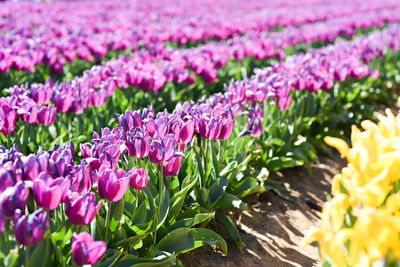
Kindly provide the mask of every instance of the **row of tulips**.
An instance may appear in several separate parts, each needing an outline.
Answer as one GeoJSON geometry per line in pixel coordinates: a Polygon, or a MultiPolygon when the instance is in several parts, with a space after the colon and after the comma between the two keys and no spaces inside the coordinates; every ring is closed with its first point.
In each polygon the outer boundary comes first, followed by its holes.
{"type": "MultiPolygon", "coordinates": [[[[316,40],[326,41],[335,31],[335,37],[353,27],[380,26],[386,21],[397,21],[399,12],[395,9],[370,13],[376,19],[370,24],[357,23],[363,15],[357,14],[345,19],[338,19],[319,24],[305,25],[297,29],[292,29],[268,35],[259,39],[250,36],[232,40],[230,44],[212,43],[206,45],[202,48],[167,50],[164,54],[164,59],[157,59],[154,63],[154,58],[147,52],[137,55],[110,61],[100,66],[93,67],[90,71],[86,71],[83,77],[66,82],[53,84],[50,79],[44,84],[32,84],[30,90],[25,86],[15,87],[8,89],[9,96],[0,99],[1,103],[0,125],[2,133],[6,136],[12,135],[19,118],[29,124],[37,124],[50,125],[54,123],[57,112],[64,113],[69,111],[76,114],[82,114],[86,108],[91,106],[98,107],[104,105],[109,97],[115,94],[116,87],[125,88],[132,86],[138,86],[144,90],[156,91],[161,89],[165,83],[173,81],[191,83],[195,82],[195,76],[191,75],[186,66],[205,78],[206,82],[213,83],[217,77],[217,69],[225,66],[229,58],[242,59],[246,56],[252,56],[260,59],[282,53],[283,49],[291,44],[316,40]],[[252,39],[253,41],[260,44],[260,40],[266,40],[261,46],[252,46],[253,49],[248,49],[252,39]],[[300,34],[304,32],[310,32],[314,34],[300,34]],[[271,47],[266,47],[266,43],[270,43],[271,47]],[[331,25],[337,26],[332,30],[331,25]]],[[[336,67],[336,74],[342,80],[352,73],[356,76],[363,76],[365,67],[359,67],[357,60],[352,58],[349,63],[340,63],[339,66],[350,65],[346,67],[336,67]]],[[[302,74],[310,84],[317,84],[327,82],[324,86],[329,89],[332,77],[327,80],[309,73],[315,73],[315,69],[305,68],[307,73],[302,74]]],[[[361,49],[370,50],[368,57],[376,56],[370,47],[364,47],[361,49]]],[[[357,54],[358,60],[365,60],[365,55],[357,54]]],[[[279,74],[288,80],[292,83],[291,78],[285,74],[279,74]]],[[[285,69],[294,69],[296,65],[290,66],[290,62],[285,69]]],[[[303,77],[298,86],[304,86],[303,77]]],[[[318,66],[323,66],[318,62],[314,62],[318,66]]],[[[310,64],[306,60],[303,64],[310,64]]],[[[279,73],[281,67],[277,67],[279,73]]],[[[292,60],[290,56],[288,63],[292,60]]]]}
{"type": "Polygon", "coordinates": [[[400,179],[399,170],[400,154],[399,156],[400,116],[395,117],[390,110],[386,110],[386,116],[380,115],[378,125],[368,120],[361,123],[362,131],[353,125],[351,136],[351,147],[342,139],[329,137],[325,139],[326,143],[336,148],[348,162],[347,167],[343,168],[342,172],[334,176],[332,183],[332,196],[325,204],[321,215],[322,223],[321,227],[310,231],[305,241],[309,243],[317,240],[320,251],[322,261],[326,262],[326,266],[397,266],[400,261],[400,214],[399,183],[400,179]]]}
{"type": "Polygon", "coordinates": [[[167,10],[163,1],[144,3],[140,1],[122,1],[114,2],[101,1],[93,5],[91,1],[82,1],[70,3],[58,2],[50,4],[44,3],[3,3],[0,14],[0,30],[6,32],[0,36],[0,72],[8,72],[11,67],[19,70],[34,71],[37,65],[46,64],[51,65],[55,72],[59,71],[65,63],[70,62],[77,58],[89,61],[104,58],[109,50],[137,50],[141,45],[152,47],[170,41],[182,44],[189,42],[205,41],[213,38],[224,40],[233,35],[243,34],[249,30],[260,31],[270,30],[278,26],[288,26],[324,20],[338,16],[347,16],[356,12],[378,10],[399,6],[396,1],[387,1],[383,3],[375,0],[351,2],[345,1],[327,3],[315,2],[305,3],[298,5],[295,1],[291,1],[285,6],[277,6],[267,0],[263,1],[249,1],[244,8],[240,1],[221,1],[215,4],[208,0],[200,1],[178,1],[169,4],[167,10]],[[197,10],[196,15],[187,16],[193,9],[197,10]]]}
{"type": "MultiPolygon", "coordinates": [[[[250,159],[252,139],[262,132],[262,109],[259,102],[270,100],[288,99],[288,93],[278,87],[283,78],[279,73],[287,75],[282,64],[277,64],[268,71],[278,71],[273,75],[261,72],[243,83],[248,89],[235,92],[231,91],[240,83],[233,83],[226,95],[218,94],[197,103],[187,102],[178,106],[173,113],[162,112],[156,116],[154,110],[130,111],[118,116],[118,126],[112,130],[105,128],[100,135],[95,133],[91,143],[82,144],[80,148],[83,159],[76,164],[75,153],[73,146],[58,147],[49,151],[41,150],[25,157],[15,146],[8,150],[3,147],[0,155],[2,180],[0,228],[3,240],[0,245],[5,252],[0,257],[14,264],[21,264],[21,257],[25,254],[25,265],[52,264],[67,265],[73,261],[78,264],[94,264],[106,253],[102,265],[153,263],[168,265],[177,263],[175,255],[195,248],[205,243],[216,245],[226,254],[226,244],[220,236],[210,230],[192,227],[198,224],[203,224],[214,218],[230,230],[230,235],[241,250],[240,239],[234,223],[219,210],[229,208],[246,209],[246,205],[237,197],[264,190],[259,185],[265,178],[265,173],[255,173],[246,167],[250,159]],[[246,109],[251,115],[249,127],[245,130],[243,121],[234,127],[246,109]],[[272,85],[267,87],[253,86],[252,80],[264,86],[268,81],[272,85]],[[51,256],[40,257],[45,251],[51,251],[51,256]],[[11,245],[20,249],[11,251],[11,245]],[[15,242],[25,246],[18,246],[15,242]]],[[[389,46],[396,46],[400,29],[396,24],[387,29],[367,37],[360,37],[354,42],[345,41],[323,49],[313,51],[306,55],[296,57],[288,62],[322,60],[323,64],[318,73],[327,73],[334,77],[334,67],[340,61],[348,67],[357,54],[366,58],[383,54],[389,46]],[[376,47],[379,42],[387,46],[376,47]]],[[[368,69],[358,60],[361,69],[364,76],[368,74],[368,69]]],[[[313,92],[323,88],[311,86],[306,88],[313,92]]],[[[281,108],[289,107],[286,102],[281,108]]],[[[305,69],[313,65],[306,64],[305,69]]]]}

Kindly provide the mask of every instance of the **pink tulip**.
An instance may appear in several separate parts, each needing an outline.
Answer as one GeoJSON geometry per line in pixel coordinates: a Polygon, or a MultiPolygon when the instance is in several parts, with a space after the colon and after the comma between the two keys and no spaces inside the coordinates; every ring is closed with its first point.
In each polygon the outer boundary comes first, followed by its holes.
{"type": "Polygon", "coordinates": [[[99,261],[99,260],[104,254],[106,250],[107,246],[105,242],[101,241],[95,241],[91,235],[87,232],[82,232],[79,234],[73,233],[72,244],[71,248],[72,252],[72,257],[75,263],[79,265],[94,264],[99,261]]]}
{"type": "Polygon", "coordinates": [[[17,209],[14,215],[14,232],[16,240],[21,244],[25,246],[30,246],[38,244],[43,238],[49,226],[49,222],[48,215],[43,209],[37,209],[34,213],[27,215],[29,216],[24,215],[20,209],[17,209]]]}
{"type": "Polygon", "coordinates": [[[66,202],[66,214],[69,218],[72,223],[78,225],[88,225],[94,218],[100,209],[102,202],[99,202],[96,206],[96,195],[92,192],[87,193],[82,196],[75,192],[71,194],[66,202]]]}
{"type": "Polygon", "coordinates": [[[112,169],[105,168],[107,169],[100,170],[98,176],[98,190],[100,197],[109,201],[117,202],[122,199],[129,185],[130,177],[122,170],[118,170],[114,172],[112,169]]]}
{"type": "Polygon", "coordinates": [[[133,169],[129,172],[131,176],[130,181],[130,186],[134,189],[139,190],[143,190],[146,186],[148,182],[148,175],[146,170],[142,168],[139,169],[135,168],[131,168],[133,169]]]}
{"type": "Polygon", "coordinates": [[[32,187],[34,195],[36,201],[42,208],[50,210],[57,208],[59,204],[63,201],[66,196],[66,191],[69,189],[70,181],[65,179],[61,177],[54,180],[44,173],[41,173],[38,180],[35,180],[32,187]]]}

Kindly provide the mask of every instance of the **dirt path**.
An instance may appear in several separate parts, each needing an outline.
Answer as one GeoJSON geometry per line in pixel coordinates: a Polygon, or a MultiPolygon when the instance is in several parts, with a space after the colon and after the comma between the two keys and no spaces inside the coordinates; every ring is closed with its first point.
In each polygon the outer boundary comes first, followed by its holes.
{"type": "MultiPolygon", "coordinates": [[[[315,226],[319,223],[317,211],[322,205],[330,191],[330,182],[334,174],[339,173],[345,163],[336,153],[332,157],[320,156],[320,163],[313,166],[311,175],[303,168],[291,169],[272,174],[270,179],[283,182],[294,202],[285,201],[270,191],[259,197],[250,197],[245,200],[249,207],[250,211],[231,213],[241,231],[241,237],[245,247],[244,254],[241,255],[232,242],[228,242],[229,251],[227,257],[213,250],[210,246],[204,247],[180,256],[183,266],[244,266],[320,266],[317,247],[309,246],[303,249],[298,246],[305,233],[311,226],[315,226]]],[[[222,235],[227,240],[229,240],[221,227],[215,230],[222,235]]]]}

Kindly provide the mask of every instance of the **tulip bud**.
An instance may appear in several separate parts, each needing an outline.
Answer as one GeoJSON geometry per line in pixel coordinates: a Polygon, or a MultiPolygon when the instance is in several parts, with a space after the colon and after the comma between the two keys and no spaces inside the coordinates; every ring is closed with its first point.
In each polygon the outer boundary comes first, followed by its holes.
{"type": "Polygon", "coordinates": [[[181,128],[179,134],[179,142],[184,143],[182,144],[187,144],[191,142],[193,138],[194,132],[194,122],[191,118],[187,121],[182,123],[181,128]]]}
{"type": "Polygon", "coordinates": [[[108,169],[100,170],[98,177],[98,191],[101,198],[111,201],[116,202],[122,199],[129,185],[129,178],[131,177],[126,176],[124,170],[118,170],[114,172],[112,169],[108,169]]]}
{"type": "Polygon", "coordinates": [[[59,94],[55,95],[54,100],[55,105],[60,112],[64,113],[68,111],[72,105],[72,97],[68,95],[59,93],[61,94],[59,94]]]}
{"type": "Polygon", "coordinates": [[[13,164],[13,162],[9,161],[0,167],[0,193],[4,191],[9,187],[10,187],[14,186],[17,182],[21,180],[19,176],[17,176],[15,168],[13,164]]]}
{"type": "Polygon", "coordinates": [[[127,133],[125,144],[130,155],[131,156],[135,158],[143,158],[148,156],[150,149],[146,132],[141,128],[137,127],[132,129],[127,133]]]}
{"type": "Polygon", "coordinates": [[[94,264],[103,256],[106,250],[107,246],[105,242],[101,241],[94,241],[93,237],[87,232],[82,232],[79,234],[73,233],[72,244],[71,248],[72,252],[72,257],[75,263],[79,265],[94,264]]]}
{"type": "Polygon", "coordinates": [[[27,186],[22,182],[18,182],[17,184],[12,187],[7,188],[4,192],[0,194],[0,205],[1,209],[6,217],[12,217],[14,214],[16,209],[26,210],[25,209],[26,204],[29,194],[29,190],[27,186]]]}
{"type": "Polygon", "coordinates": [[[58,207],[59,204],[63,201],[66,196],[66,193],[70,185],[70,181],[65,179],[61,177],[54,180],[48,175],[42,172],[38,180],[35,180],[33,184],[33,191],[36,202],[44,209],[52,210],[58,207]]]}
{"type": "Polygon", "coordinates": [[[134,189],[139,190],[143,190],[146,186],[148,182],[148,175],[146,170],[142,168],[139,169],[133,168],[132,169],[128,174],[131,176],[130,181],[130,186],[134,189]]]}
{"type": "Polygon", "coordinates": [[[72,223],[78,225],[87,225],[91,222],[98,212],[100,210],[102,202],[99,202],[96,206],[96,195],[92,192],[87,193],[82,196],[75,192],[71,194],[66,202],[66,214],[69,218],[72,223]]]}
{"type": "Polygon", "coordinates": [[[30,246],[38,244],[43,238],[49,226],[49,222],[48,215],[43,209],[37,209],[34,213],[27,215],[29,216],[24,215],[20,209],[17,209],[14,215],[14,232],[16,240],[21,244],[25,246],[30,246]]]}
{"type": "Polygon", "coordinates": [[[150,151],[149,156],[151,161],[155,164],[159,165],[162,163],[160,162],[165,162],[169,160],[175,153],[176,148],[175,147],[175,136],[171,134],[167,134],[163,139],[152,139],[150,143],[150,151]]]}
{"type": "Polygon", "coordinates": [[[53,124],[55,120],[56,116],[56,109],[52,106],[46,106],[48,107],[43,106],[39,108],[38,119],[39,123],[40,123],[47,126],[53,124]]]}
{"type": "Polygon", "coordinates": [[[177,176],[179,173],[181,165],[182,159],[182,155],[174,155],[169,161],[164,163],[163,170],[163,176],[167,177],[172,176],[177,176]]]}

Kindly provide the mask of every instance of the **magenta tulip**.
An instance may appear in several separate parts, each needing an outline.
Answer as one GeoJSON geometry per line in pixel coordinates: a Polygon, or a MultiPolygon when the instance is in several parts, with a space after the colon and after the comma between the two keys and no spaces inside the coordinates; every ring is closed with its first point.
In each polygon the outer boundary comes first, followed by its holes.
{"type": "Polygon", "coordinates": [[[75,192],[71,194],[66,202],[66,214],[69,218],[72,223],[78,225],[87,225],[91,222],[98,212],[100,210],[102,202],[99,202],[96,206],[96,195],[92,192],[87,193],[82,196],[75,192]]]}
{"type": "Polygon", "coordinates": [[[169,134],[162,138],[156,139],[152,139],[150,142],[150,151],[149,155],[150,159],[154,164],[161,165],[161,162],[165,162],[169,160],[175,153],[176,149],[175,146],[175,137],[173,134],[169,134]]]}
{"type": "Polygon", "coordinates": [[[70,181],[65,179],[61,177],[54,180],[48,175],[44,173],[41,173],[38,180],[35,180],[32,187],[34,195],[36,201],[42,208],[50,210],[57,208],[59,204],[63,201],[66,196],[66,193],[70,185],[70,181]]]}
{"type": "Polygon", "coordinates": [[[150,151],[150,148],[146,131],[141,128],[137,127],[136,127],[127,132],[126,136],[127,140],[125,142],[129,155],[135,158],[143,158],[148,156],[150,151]]]}
{"type": "Polygon", "coordinates": [[[146,186],[148,182],[148,175],[146,170],[142,168],[139,169],[135,168],[131,168],[133,169],[129,172],[131,176],[130,181],[130,186],[134,189],[139,190],[143,190],[146,186]]]}
{"type": "Polygon", "coordinates": [[[14,232],[16,240],[21,244],[25,246],[30,246],[38,244],[43,238],[49,226],[49,222],[48,215],[43,209],[37,209],[34,213],[27,215],[29,216],[24,215],[20,209],[17,209],[14,215],[14,232]]]}
{"type": "Polygon", "coordinates": [[[99,170],[98,179],[98,190],[100,197],[109,201],[116,202],[122,199],[129,185],[130,177],[122,170],[113,171],[112,169],[99,170]]]}
{"type": "Polygon", "coordinates": [[[179,141],[180,142],[184,144],[187,144],[191,142],[193,138],[194,132],[194,121],[191,119],[190,119],[185,122],[182,121],[181,126],[180,124],[179,141]]]}
{"type": "Polygon", "coordinates": [[[56,108],[55,108],[52,106],[41,106],[38,113],[38,119],[39,123],[40,123],[47,126],[53,124],[55,120],[56,116],[56,108]]]}
{"type": "Polygon", "coordinates": [[[177,176],[179,173],[181,165],[182,159],[182,155],[174,155],[169,161],[164,163],[163,170],[163,176],[169,177],[170,176],[177,176]]]}
{"type": "Polygon", "coordinates": [[[107,246],[105,242],[101,241],[95,241],[91,235],[87,232],[82,232],[79,234],[73,233],[72,244],[71,248],[72,252],[72,257],[75,263],[79,265],[94,264],[103,256],[106,250],[107,246]]]}
{"type": "Polygon", "coordinates": [[[12,217],[17,209],[25,210],[26,203],[29,196],[29,190],[27,186],[22,182],[19,182],[12,187],[7,188],[5,191],[0,194],[0,205],[1,209],[6,217],[12,217]]]}

